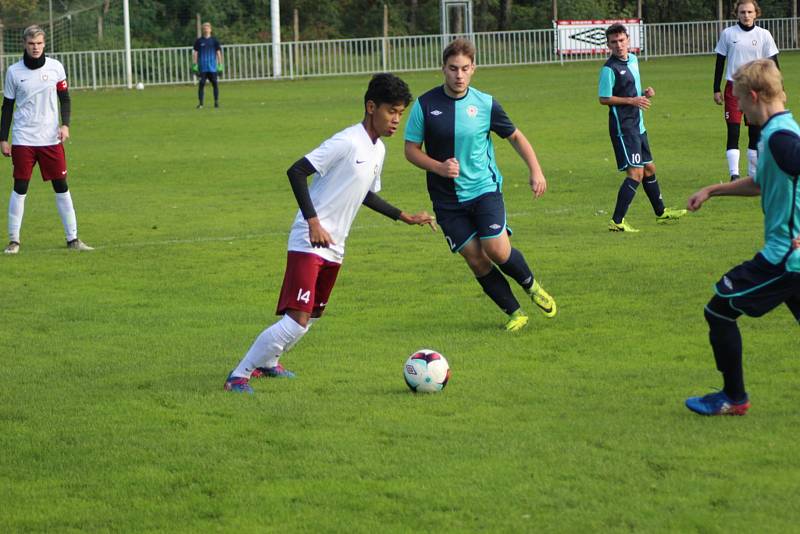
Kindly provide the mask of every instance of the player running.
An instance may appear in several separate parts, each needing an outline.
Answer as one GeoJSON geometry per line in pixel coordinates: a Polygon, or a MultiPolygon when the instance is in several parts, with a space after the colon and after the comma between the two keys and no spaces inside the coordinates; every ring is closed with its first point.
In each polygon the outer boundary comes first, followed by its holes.
{"type": "Polygon", "coordinates": [[[611,232],[638,232],[624,218],[641,182],[655,213],[658,223],[673,221],[686,214],[686,210],[681,209],[665,208],[662,197],[643,119],[643,111],[650,108],[650,99],[656,94],[651,86],[642,91],[638,58],[628,50],[630,44],[627,30],[623,24],[611,24],[605,32],[611,55],[600,71],[598,96],[600,104],[609,107],[609,131],[618,169],[626,172],[626,178],[620,186],[613,215],[608,227],[611,232]]]}
{"type": "MultiPolygon", "coordinates": [[[[734,13],[738,20],[737,24],[724,29],[715,48],[716,60],[713,89],[714,102],[718,105],[724,104],[724,116],[727,128],[726,156],[731,181],[739,178],[739,160],[740,156],[739,145],[740,126],[743,117],[732,91],[733,75],[739,67],[748,62],[758,59],[770,58],[778,65],[778,50],[771,33],[755,24],[757,17],[762,14],[757,0],[740,0],[735,4],[734,13]],[[720,90],[723,71],[725,72],[726,83],[724,97],[720,90]]],[[[757,145],[760,134],[760,128],[748,120],[745,115],[745,123],[748,127],[749,140],[747,154],[749,176],[755,176],[758,156],[757,145]]]]}
{"type": "Polygon", "coordinates": [[[700,397],[686,399],[686,407],[701,415],[744,415],[751,405],[744,384],[742,364],[742,339],[736,320],[743,314],[758,318],[785,302],[796,319],[800,321],[800,239],[797,233],[800,228],[800,128],[790,112],[786,110],[782,76],[773,61],[762,59],[744,65],[733,76],[733,92],[740,108],[753,124],[762,128],[758,149],[760,155],[755,176],[705,187],[688,198],[688,208],[693,211],[699,209],[710,197],[723,195],[752,196],[760,195],[764,218],[765,245],[756,256],[729,271],[715,285],[715,294],[705,307],[705,317],[710,329],[709,336],[717,368],[723,376],[723,390],[700,397]]]}
{"type": "Polygon", "coordinates": [[[50,181],[55,194],[56,205],[66,235],[67,247],[72,250],[84,251],[93,250],[78,238],[77,222],[72,200],[67,183],[67,168],[63,144],[70,136],[69,128],[71,104],[65,70],[59,61],[45,56],[45,32],[37,26],[29,26],[23,33],[24,52],[22,60],[12,65],[8,69],[4,85],[2,110],[0,114],[0,151],[4,157],[12,157],[14,186],[9,200],[8,219],[9,244],[4,249],[4,254],[17,254],[20,249],[20,233],[28,188],[34,166],[38,163],[41,176],[44,181],[50,181]],[[8,142],[13,117],[12,143],[8,142]],[[61,122],[59,126],[59,103],[61,122]]]}
{"type": "Polygon", "coordinates": [[[225,391],[253,393],[249,379],[258,376],[292,378],[294,374],[283,367],[278,358],[300,340],[314,321],[321,316],[328,302],[343,259],[345,241],[358,210],[362,204],[390,218],[410,224],[436,226],[433,217],[425,212],[410,215],[393,206],[377,195],[386,148],[380,138],[395,134],[402,115],[412,98],[406,82],[393,75],[384,73],[375,75],[370,82],[364,98],[365,113],[362,121],[338,133],[292,165],[287,172],[299,209],[289,236],[287,265],[276,313],[283,317],[260,334],[239,364],[229,375],[224,386],[225,391]],[[314,175],[310,188],[306,182],[309,175],[314,175]]]}
{"type": "Polygon", "coordinates": [[[456,39],[445,48],[443,55],[444,84],[429,91],[420,97],[412,108],[405,132],[405,155],[409,162],[427,171],[428,190],[438,222],[442,229],[451,251],[460,253],[484,291],[508,317],[505,327],[507,331],[516,331],[525,326],[528,320],[503,273],[516,281],[548,318],[557,314],[556,302],[539,284],[521,252],[511,246],[502,191],[503,178],[497,166],[490,133],[494,132],[509,141],[528,167],[530,187],[537,198],[545,194],[547,183],[533,149],[523,133],[515,127],[501,106],[493,97],[469,86],[475,70],[475,46],[467,39],[456,39]]]}

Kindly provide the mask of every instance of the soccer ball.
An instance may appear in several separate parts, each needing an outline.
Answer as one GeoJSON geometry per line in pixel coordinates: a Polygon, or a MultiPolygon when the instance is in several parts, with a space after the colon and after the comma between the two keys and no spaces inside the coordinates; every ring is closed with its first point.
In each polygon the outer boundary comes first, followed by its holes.
{"type": "Polygon", "coordinates": [[[404,365],[404,376],[406,383],[411,390],[415,392],[423,392],[427,393],[440,391],[446,386],[451,376],[451,371],[447,361],[444,356],[434,350],[426,349],[422,349],[411,355],[406,361],[404,365]]]}
{"type": "Polygon", "coordinates": [[[138,82],[136,85],[136,89],[139,90],[143,90],[144,88],[144,84],[142,82],[138,82]]]}

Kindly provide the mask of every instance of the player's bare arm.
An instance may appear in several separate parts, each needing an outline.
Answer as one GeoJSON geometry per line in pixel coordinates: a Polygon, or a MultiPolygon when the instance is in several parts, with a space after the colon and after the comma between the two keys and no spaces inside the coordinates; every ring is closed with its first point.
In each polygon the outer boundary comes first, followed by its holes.
{"type": "Polygon", "coordinates": [[[547,191],[547,182],[541,168],[534,150],[532,146],[523,133],[517,128],[507,139],[524,161],[528,167],[529,171],[529,183],[535,199],[540,197],[547,191]]]}
{"type": "Polygon", "coordinates": [[[428,156],[421,148],[421,144],[408,141],[406,141],[404,150],[406,159],[413,164],[421,169],[435,173],[441,176],[456,179],[459,174],[459,164],[457,158],[450,158],[444,161],[438,161],[428,156]]]}
{"type": "Polygon", "coordinates": [[[735,181],[719,184],[712,184],[701,189],[690,196],[687,202],[687,208],[691,211],[698,211],[708,199],[713,196],[756,196],[760,195],[761,191],[760,187],[755,182],[752,177],[746,177],[735,181]]]}
{"type": "Polygon", "coordinates": [[[599,97],[599,101],[601,105],[614,106],[631,105],[641,109],[646,110],[650,108],[650,100],[648,96],[626,97],[613,96],[611,97],[599,97]]]}

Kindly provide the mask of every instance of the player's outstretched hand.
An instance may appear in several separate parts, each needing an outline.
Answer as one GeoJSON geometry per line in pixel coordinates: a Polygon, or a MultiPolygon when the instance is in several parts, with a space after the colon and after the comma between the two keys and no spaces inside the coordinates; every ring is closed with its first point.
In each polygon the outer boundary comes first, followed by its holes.
{"type": "Polygon", "coordinates": [[[309,228],[309,240],[313,248],[326,248],[335,243],[329,233],[322,227],[318,217],[314,217],[307,220],[309,228]]]}
{"type": "Polygon", "coordinates": [[[690,196],[687,202],[687,209],[693,212],[698,210],[701,208],[705,201],[707,201],[709,197],[709,192],[707,188],[703,188],[690,196]]]}
{"type": "Polygon", "coordinates": [[[723,103],[723,98],[721,92],[714,92],[713,96],[714,102],[718,105],[722,105],[723,103]]]}
{"type": "Polygon", "coordinates": [[[0,151],[4,157],[10,157],[11,155],[11,144],[6,141],[0,141],[0,151]]]}
{"type": "Polygon", "coordinates": [[[450,158],[439,163],[439,171],[436,173],[442,176],[454,179],[458,177],[460,171],[458,159],[454,158],[450,158]]]}
{"type": "Polygon", "coordinates": [[[534,194],[534,198],[538,198],[542,196],[546,192],[547,188],[547,183],[546,179],[543,174],[538,176],[532,175],[529,178],[529,183],[532,190],[534,194]]]}
{"type": "Polygon", "coordinates": [[[435,217],[429,214],[425,211],[422,211],[415,214],[411,215],[401,211],[400,219],[407,224],[412,225],[429,225],[432,231],[437,232],[437,227],[435,217]]]}

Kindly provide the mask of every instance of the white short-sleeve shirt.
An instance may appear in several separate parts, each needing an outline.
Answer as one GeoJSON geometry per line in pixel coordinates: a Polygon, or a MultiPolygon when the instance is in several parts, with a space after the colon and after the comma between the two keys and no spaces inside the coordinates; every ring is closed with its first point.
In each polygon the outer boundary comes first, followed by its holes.
{"type": "Polygon", "coordinates": [[[313,248],[309,240],[308,225],[299,209],[290,232],[288,250],[317,254],[327,260],[339,263],[343,261],[345,241],[358,210],[369,191],[378,192],[380,188],[380,177],[385,155],[385,147],[380,138],[374,143],[360,122],[339,132],[324,142],[317,148],[305,156],[317,171],[309,188],[310,196],[322,226],[330,235],[335,243],[328,248],[313,248]]]}
{"type": "Polygon", "coordinates": [[[733,81],[733,75],[739,67],[753,60],[769,58],[779,53],[778,49],[770,32],[756,25],[749,31],[744,30],[737,24],[724,29],[717,44],[714,52],[727,57],[726,72],[726,80],[733,81]]]}
{"type": "Polygon", "coordinates": [[[13,117],[12,140],[13,145],[38,146],[50,146],[59,144],[59,112],[57,92],[57,85],[66,90],[66,75],[63,65],[56,60],[46,56],[44,66],[34,70],[28,69],[22,60],[8,67],[3,93],[4,97],[15,100],[16,107],[13,117]]]}

